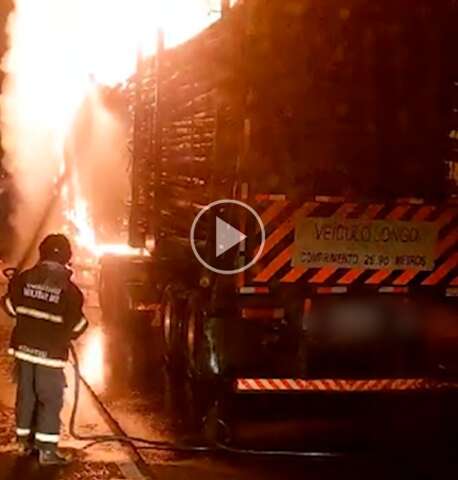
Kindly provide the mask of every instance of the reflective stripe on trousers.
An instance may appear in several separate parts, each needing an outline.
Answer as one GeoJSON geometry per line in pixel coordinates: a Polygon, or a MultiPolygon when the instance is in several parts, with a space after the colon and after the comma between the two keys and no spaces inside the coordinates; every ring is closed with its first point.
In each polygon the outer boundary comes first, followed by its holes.
{"type": "Polygon", "coordinates": [[[40,448],[54,449],[59,441],[60,421],[60,414],[63,404],[63,397],[65,382],[63,370],[38,365],[23,361],[18,361],[18,383],[16,405],[16,422],[19,432],[28,430],[35,433],[35,443],[40,448]]]}

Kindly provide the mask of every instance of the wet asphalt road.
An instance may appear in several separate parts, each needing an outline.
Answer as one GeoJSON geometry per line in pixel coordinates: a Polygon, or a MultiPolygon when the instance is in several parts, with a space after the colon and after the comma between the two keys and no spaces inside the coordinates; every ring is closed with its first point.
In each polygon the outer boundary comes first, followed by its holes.
{"type": "MultiPolygon", "coordinates": [[[[402,443],[393,438],[394,449],[368,452],[359,444],[349,456],[331,458],[304,458],[253,456],[230,454],[190,454],[144,450],[141,454],[148,468],[144,471],[150,478],[182,480],[198,477],[205,479],[272,479],[295,478],[324,479],[391,479],[395,478],[432,479],[458,478],[458,466],[453,455],[455,451],[451,445],[453,428],[448,430],[448,448],[446,457],[438,454],[443,452],[442,446],[434,452],[430,448],[438,441],[445,421],[442,417],[431,433],[435,438],[421,449],[402,448],[402,443]]],[[[110,347],[110,332],[103,328],[99,311],[94,309],[90,314],[93,326],[79,345],[81,368],[87,380],[104,401],[113,416],[128,434],[156,440],[177,441],[201,444],[203,438],[190,424],[185,395],[180,406],[171,395],[169,381],[157,361],[159,354],[154,337],[142,336],[134,350],[110,347]]],[[[13,434],[13,391],[8,379],[9,360],[1,356],[0,370],[0,480],[52,479],[112,479],[129,478],[129,474],[119,469],[119,462],[111,461],[111,454],[120,446],[88,455],[79,451],[76,463],[64,469],[40,469],[34,459],[19,459],[12,450],[13,434]]],[[[296,420],[291,420],[278,430],[272,430],[267,422],[246,430],[250,432],[248,445],[257,448],[261,446],[313,450],[313,434],[306,444],[297,441],[296,420]]],[[[87,417],[88,411],[95,408],[84,400],[79,419],[83,431],[96,431],[99,420],[87,417]]],[[[319,421],[314,426],[319,447],[326,446],[328,431],[320,432],[319,421]]],[[[3,351],[9,331],[4,319],[0,323],[0,343],[3,351]]],[[[71,400],[72,389],[70,384],[66,400],[71,400]]],[[[352,446],[353,438],[345,438],[346,444],[352,446]]],[[[413,422],[421,423],[423,419],[419,415],[413,422]]],[[[132,473],[130,478],[141,478],[132,473]]],[[[334,439],[329,438],[329,447],[334,439]]]]}

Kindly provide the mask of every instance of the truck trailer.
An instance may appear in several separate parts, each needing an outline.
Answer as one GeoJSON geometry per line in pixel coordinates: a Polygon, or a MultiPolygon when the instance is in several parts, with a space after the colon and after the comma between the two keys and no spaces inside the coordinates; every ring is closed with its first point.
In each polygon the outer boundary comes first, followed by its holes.
{"type": "Polygon", "coordinates": [[[132,191],[129,228],[130,245],[151,250],[148,259],[108,258],[103,264],[101,296],[106,316],[115,315],[110,298],[126,298],[122,322],[130,324],[127,317],[152,314],[160,327],[163,358],[169,372],[212,395],[276,395],[306,398],[311,396],[426,395],[453,391],[458,386],[458,323],[456,303],[458,292],[458,208],[453,167],[456,161],[456,141],[450,133],[458,126],[458,63],[454,54],[457,15],[455,2],[349,0],[345,1],[245,0],[225,9],[221,19],[191,40],[173,49],[165,49],[160,34],[156,56],[139,60],[138,71],[124,89],[132,120],[132,191]],[[220,268],[235,270],[259,253],[259,260],[248,270],[232,275],[220,275],[200,264],[193,251],[189,234],[196,216],[214,201],[239,200],[254,209],[263,221],[265,242],[258,224],[234,206],[222,205],[204,218],[193,239],[202,258],[215,258],[215,218],[220,217],[247,237],[218,260],[220,268]]]}

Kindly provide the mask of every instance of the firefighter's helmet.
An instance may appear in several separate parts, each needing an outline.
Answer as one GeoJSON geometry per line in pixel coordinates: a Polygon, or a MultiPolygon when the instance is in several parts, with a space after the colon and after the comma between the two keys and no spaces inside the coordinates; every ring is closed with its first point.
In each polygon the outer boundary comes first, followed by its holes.
{"type": "Polygon", "coordinates": [[[46,260],[51,261],[55,261],[65,265],[69,262],[72,256],[72,252],[71,245],[69,241],[65,235],[61,234],[51,234],[46,237],[41,243],[39,247],[40,260],[44,261],[46,260]]]}

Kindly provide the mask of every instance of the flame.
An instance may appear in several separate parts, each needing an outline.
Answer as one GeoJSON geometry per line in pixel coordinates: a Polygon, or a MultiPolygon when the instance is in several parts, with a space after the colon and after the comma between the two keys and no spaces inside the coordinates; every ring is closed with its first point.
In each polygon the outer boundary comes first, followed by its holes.
{"type": "MultiPolygon", "coordinates": [[[[78,155],[69,145],[79,110],[99,85],[113,86],[122,83],[134,73],[138,51],[146,55],[154,52],[158,27],[164,30],[166,47],[175,46],[196,34],[217,19],[218,0],[15,0],[15,10],[10,16],[8,28],[10,48],[2,63],[6,78],[0,104],[3,146],[6,153],[5,165],[13,174],[24,199],[15,219],[23,244],[27,244],[26,228],[30,237],[35,229],[49,194],[69,159],[78,155]]],[[[65,219],[71,224],[75,243],[98,257],[105,252],[127,254],[133,253],[126,245],[98,245],[91,220],[89,205],[78,187],[71,199],[67,188],[62,193],[65,219]]],[[[100,142],[110,143],[110,138],[101,138],[100,142]]]]}
{"type": "Polygon", "coordinates": [[[131,247],[129,245],[121,243],[98,243],[96,239],[96,235],[89,213],[89,207],[88,203],[82,196],[78,195],[74,202],[74,207],[65,211],[65,216],[74,228],[75,232],[73,235],[70,233],[78,250],[99,258],[104,255],[110,254],[143,256],[148,254],[145,250],[131,247]]]}
{"type": "Polygon", "coordinates": [[[85,379],[94,388],[99,388],[104,385],[105,377],[105,363],[104,359],[105,355],[104,348],[104,336],[101,328],[97,327],[90,330],[87,340],[82,347],[80,370],[85,379]]]}
{"type": "Polygon", "coordinates": [[[88,204],[82,197],[78,197],[75,201],[74,208],[65,212],[67,218],[74,226],[76,230],[76,233],[73,238],[77,245],[88,250],[97,256],[98,248],[95,236],[95,233],[90,221],[88,210],[88,204]]]}

